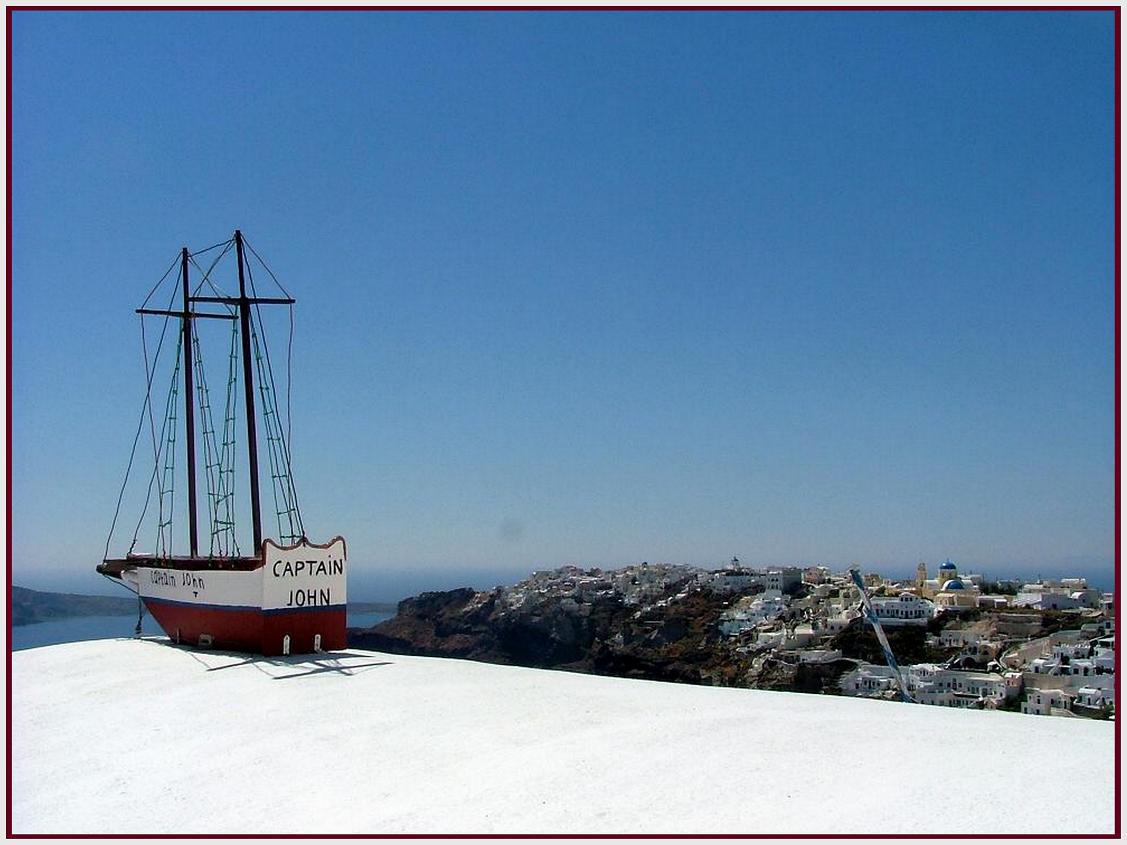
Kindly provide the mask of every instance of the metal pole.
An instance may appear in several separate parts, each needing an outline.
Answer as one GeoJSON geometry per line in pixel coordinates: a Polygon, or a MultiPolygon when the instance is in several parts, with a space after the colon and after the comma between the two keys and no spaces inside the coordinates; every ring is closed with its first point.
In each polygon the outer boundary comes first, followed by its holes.
{"type": "Polygon", "coordinates": [[[189,280],[189,253],[186,246],[182,251],[183,315],[182,321],[184,362],[186,446],[187,452],[187,476],[189,541],[190,557],[197,557],[198,551],[196,485],[194,408],[192,354],[192,339],[189,280]]]}
{"type": "Polygon", "coordinates": [[[261,552],[262,536],[255,414],[254,390],[251,357],[250,320],[250,303],[246,294],[244,272],[244,253],[241,232],[237,229],[234,234],[237,257],[239,284],[239,298],[243,367],[250,477],[250,485],[254,547],[256,556],[261,552]]]}
{"type": "Polygon", "coordinates": [[[863,614],[873,628],[888,664],[893,672],[901,698],[905,702],[914,703],[906,688],[904,677],[900,669],[865,588],[859,569],[852,568],[848,571],[860,594],[863,614]]]}

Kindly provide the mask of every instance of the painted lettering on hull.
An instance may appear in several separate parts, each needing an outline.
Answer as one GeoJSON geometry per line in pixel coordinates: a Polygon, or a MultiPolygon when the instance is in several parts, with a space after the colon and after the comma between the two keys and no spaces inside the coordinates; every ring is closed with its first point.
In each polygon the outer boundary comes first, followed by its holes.
{"type": "Polygon", "coordinates": [[[265,564],[263,568],[263,591],[262,606],[264,610],[321,609],[345,604],[347,591],[345,543],[338,538],[325,546],[317,546],[303,542],[293,547],[280,547],[268,539],[263,545],[265,564]]]}
{"type": "Polygon", "coordinates": [[[321,576],[342,575],[344,571],[344,561],[340,559],[320,560],[296,560],[292,561],[279,559],[274,561],[272,565],[273,575],[277,577],[300,577],[309,576],[316,577],[321,576]]]}
{"type": "Polygon", "coordinates": [[[178,572],[159,569],[150,569],[150,584],[169,587],[181,587],[196,591],[203,590],[205,586],[203,577],[193,572],[178,572]]]}
{"type": "Polygon", "coordinates": [[[330,596],[332,590],[326,589],[301,589],[297,590],[291,590],[285,607],[304,607],[327,606],[332,604],[330,596]]]}
{"type": "Polygon", "coordinates": [[[165,586],[174,586],[178,583],[175,574],[164,570],[152,569],[150,572],[150,583],[165,586]]]}

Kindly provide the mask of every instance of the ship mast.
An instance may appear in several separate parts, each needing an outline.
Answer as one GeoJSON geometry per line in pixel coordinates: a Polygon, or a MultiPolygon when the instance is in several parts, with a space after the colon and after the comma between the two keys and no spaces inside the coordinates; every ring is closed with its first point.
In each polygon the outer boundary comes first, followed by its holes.
{"type": "Polygon", "coordinates": [[[136,309],[136,313],[143,315],[155,315],[180,318],[182,326],[183,363],[185,394],[184,401],[186,434],[189,542],[190,557],[198,557],[198,530],[196,492],[195,437],[192,357],[193,348],[191,323],[194,318],[225,319],[230,320],[234,319],[233,315],[195,312],[191,311],[191,303],[202,299],[190,296],[189,275],[190,254],[188,248],[184,246],[181,253],[181,267],[183,302],[183,311],[142,308],[136,309]]]}
{"type": "Polygon", "coordinates": [[[189,555],[194,558],[198,556],[197,511],[196,490],[194,404],[192,360],[192,339],[189,279],[189,248],[183,247],[181,257],[183,297],[183,341],[185,397],[185,411],[187,466],[188,513],[189,531],[189,555]]]}
{"type": "Polygon", "coordinates": [[[255,554],[260,550],[262,542],[262,529],[258,470],[254,391],[251,358],[250,319],[250,301],[246,295],[244,269],[244,256],[242,235],[240,230],[236,230],[234,234],[238,267],[240,320],[245,402],[250,480],[250,488],[254,544],[255,554]]]}
{"type": "Polygon", "coordinates": [[[253,370],[251,355],[252,336],[250,307],[265,304],[294,304],[296,300],[289,297],[260,297],[247,295],[244,247],[244,240],[240,230],[236,230],[233,239],[236,250],[240,296],[191,296],[189,280],[189,265],[191,254],[186,246],[181,250],[181,264],[183,311],[142,308],[135,309],[137,314],[176,317],[182,321],[185,401],[189,538],[190,558],[199,557],[196,491],[195,433],[192,359],[194,350],[191,320],[198,318],[233,320],[240,321],[252,515],[255,556],[261,554],[262,532],[253,370]],[[212,303],[238,307],[238,315],[191,311],[192,303],[212,303]]]}
{"type": "Polygon", "coordinates": [[[253,537],[256,556],[261,553],[262,541],[262,527],[259,482],[258,457],[253,370],[251,355],[251,306],[263,304],[293,304],[296,300],[289,298],[247,296],[245,274],[244,240],[240,230],[236,230],[234,234],[238,271],[239,297],[203,296],[188,297],[189,302],[206,303],[216,303],[237,306],[239,311],[244,390],[244,400],[246,415],[253,537]]]}

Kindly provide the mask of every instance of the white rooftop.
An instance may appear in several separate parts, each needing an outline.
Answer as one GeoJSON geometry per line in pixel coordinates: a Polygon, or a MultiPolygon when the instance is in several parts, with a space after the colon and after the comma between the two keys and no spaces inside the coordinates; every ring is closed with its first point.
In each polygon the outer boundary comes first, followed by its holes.
{"type": "Polygon", "coordinates": [[[961,710],[839,697],[701,687],[355,651],[310,658],[267,659],[181,649],[153,640],[97,640],[22,651],[12,654],[12,829],[14,833],[612,833],[1111,833],[1113,822],[1113,725],[1107,722],[961,710]],[[948,813],[935,806],[939,759],[973,762],[974,812],[948,813]],[[1067,813],[1044,797],[1067,771],[1069,793],[1085,797],[1067,813]]]}

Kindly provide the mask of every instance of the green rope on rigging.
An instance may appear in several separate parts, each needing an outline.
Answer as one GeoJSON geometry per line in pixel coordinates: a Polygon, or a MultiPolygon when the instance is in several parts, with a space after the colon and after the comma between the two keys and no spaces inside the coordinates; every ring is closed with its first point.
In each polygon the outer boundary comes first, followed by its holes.
{"type": "Polygon", "coordinates": [[[171,556],[173,547],[174,497],[175,482],[177,401],[179,390],[179,380],[182,357],[183,336],[178,334],[175,362],[161,433],[166,435],[163,444],[164,461],[162,471],[158,479],[158,524],[157,553],[161,556],[171,556]],[[168,502],[166,518],[166,498],[168,502]]]}
{"type": "Polygon", "coordinates": [[[231,349],[228,354],[227,394],[224,411],[224,426],[221,444],[218,440],[198,335],[193,331],[194,360],[197,377],[197,395],[200,411],[210,527],[209,555],[213,557],[238,555],[233,509],[235,416],[234,387],[237,381],[236,357],[237,325],[232,321],[231,349]]]}
{"type": "Polygon", "coordinates": [[[238,334],[239,330],[237,321],[233,321],[228,354],[228,374],[226,392],[223,437],[219,457],[219,488],[222,498],[223,517],[219,522],[220,529],[225,534],[227,554],[236,556],[240,553],[235,530],[234,507],[234,497],[236,430],[238,363],[238,334]]]}
{"type": "Polygon", "coordinates": [[[222,551],[217,542],[218,507],[219,495],[216,472],[218,467],[215,439],[215,432],[210,403],[210,392],[206,383],[206,375],[198,335],[193,325],[192,337],[193,349],[193,359],[196,375],[196,389],[201,421],[201,436],[207,492],[209,523],[211,527],[209,553],[212,558],[222,551]]]}
{"type": "Polygon", "coordinates": [[[252,320],[251,333],[253,354],[258,372],[258,387],[262,398],[263,414],[271,476],[271,483],[280,540],[284,543],[293,543],[300,539],[304,534],[295,494],[285,441],[277,411],[276,399],[272,387],[272,380],[252,320]]]}

